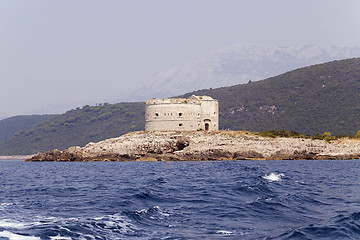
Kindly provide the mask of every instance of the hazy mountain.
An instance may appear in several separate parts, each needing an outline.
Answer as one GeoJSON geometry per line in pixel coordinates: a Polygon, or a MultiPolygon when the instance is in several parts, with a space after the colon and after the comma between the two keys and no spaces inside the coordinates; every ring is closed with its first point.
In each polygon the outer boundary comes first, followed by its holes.
{"type": "Polygon", "coordinates": [[[195,60],[159,73],[151,77],[147,84],[125,96],[125,98],[133,100],[145,100],[150,98],[175,96],[188,92],[203,89],[222,87],[259,80],[278,75],[288,71],[307,66],[330,61],[356,57],[360,57],[360,47],[347,47],[310,45],[283,47],[272,45],[264,44],[242,43],[219,50],[195,60]]]}

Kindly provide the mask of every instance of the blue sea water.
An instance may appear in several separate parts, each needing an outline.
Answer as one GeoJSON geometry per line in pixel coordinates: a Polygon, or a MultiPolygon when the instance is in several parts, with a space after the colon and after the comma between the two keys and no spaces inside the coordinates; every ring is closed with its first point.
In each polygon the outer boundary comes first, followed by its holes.
{"type": "Polygon", "coordinates": [[[55,239],[222,239],[360,239],[360,161],[354,160],[336,161],[231,161],[177,162],[76,162],[72,163],[50,162],[39,163],[14,160],[2,160],[0,164],[0,239],[22,240],[55,239]]]}

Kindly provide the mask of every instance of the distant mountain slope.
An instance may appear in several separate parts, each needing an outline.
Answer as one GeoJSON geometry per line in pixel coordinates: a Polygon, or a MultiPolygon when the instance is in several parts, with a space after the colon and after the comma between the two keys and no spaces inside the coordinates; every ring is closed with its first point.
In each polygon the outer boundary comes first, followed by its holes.
{"type": "Polygon", "coordinates": [[[30,130],[22,131],[18,133],[14,136],[0,143],[0,155],[29,154],[54,149],[63,149],[71,146],[78,145],[82,146],[91,141],[96,142],[108,138],[119,136],[130,131],[142,130],[144,127],[144,103],[120,103],[118,104],[103,104],[99,106],[84,106],[82,109],[78,108],[56,116],[30,130]]]}
{"type": "MultiPolygon", "coordinates": [[[[333,135],[346,134],[355,135],[360,129],[360,58],[356,58],[326,63],[303,68],[288,72],[275,77],[260,81],[215,89],[204,90],[188,93],[184,97],[192,95],[208,95],[220,101],[220,129],[260,131],[275,129],[293,130],[307,134],[323,133],[329,130],[333,135]]],[[[83,146],[91,141],[95,142],[108,138],[115,137],[127,132],[144,129],[144,102],[131,103],[107,104],[99,106],[85,106],[50,119],[37,127],[20,133],[0,143],[0,155],[19,154],[26,154],[49,150],[56,148],[63,149],[75,145],[83,146]]]]}
{"type": "Polygon", "coordinates": [[[360,58],[356,58],[316,65],[296,70],[268,79],[251,83],[216,89],[193,92],[185,95],[209,95],[220,101],[220,125],[223,129],[260,131],[264,130],[277,129],[295,130],[302,133],[314,134],[329,131],[333,134],[348,134],[355,135],[360,129],[360,58]]]}
{"type": "Polygon", "coordinates": [[[210,54],[176,67],[159,73],[150,78],[147,84],[128,95],[128,99],[138,101],[139,99],[144,100],[154,97],[169,97],[196,90],[214,88],[229,86],[237,84],[246,83],[250,80],[255,81],[275,76],[291,70],[316,64],[337,60],[360,56],[360,47],[319,46],[317,45],[281,47],[276,45],[247,43],[240,43],[214,52],[210,54]]]}
{"type": "Polygon", "coordinates": [[[22,130],[27,130],[33,128],[43,122],[44,122],[55,115],[25,115],[23,116],[16,116],[0,120],[0,142],[4,141],[7,137],[9,137],[22,130]]]}

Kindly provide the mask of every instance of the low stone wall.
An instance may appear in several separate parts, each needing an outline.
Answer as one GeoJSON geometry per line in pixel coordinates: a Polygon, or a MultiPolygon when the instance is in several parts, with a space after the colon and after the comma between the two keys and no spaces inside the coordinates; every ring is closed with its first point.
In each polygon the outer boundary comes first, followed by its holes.
{"type": "Polygon", "coordinates": [[[248,132],[219,131],[207,132],[200,131],[196,132],[135,132],[129,133],[117,138],[108,139],[97,143],[90,143],[83,147],[72,147],[63,151],[55,150],[39,154],[26,161],[183,161],[206,160],[273,160],[292,159],[296,160],[317,159],[360,159],[360,140],[348,139],[334,140],[329,143],[323,140],[317,140],[294,138],[270,138],[258,136],[248,132]]]}

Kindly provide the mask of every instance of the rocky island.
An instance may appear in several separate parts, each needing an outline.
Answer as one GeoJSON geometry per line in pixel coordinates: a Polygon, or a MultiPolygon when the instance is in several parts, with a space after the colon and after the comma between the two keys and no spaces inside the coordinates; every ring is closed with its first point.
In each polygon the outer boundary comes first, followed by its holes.
{"type": "Polygon", "coordinates": [[[330,159],[360,159],[360,140],[345,138],[331,141],[307,139],[303,138],[279,137],[275,138],[260,136],[251,132],[241,131],[141,131],[139,132],[132,132],[116,138],[109,139],[96,143],[90,143],[83,147],[74,146],[62,151],[58,150],[54,150],[43,153],[40,153],[25,161],[181,161],[226,160],[295,160],[330,159]]]}

